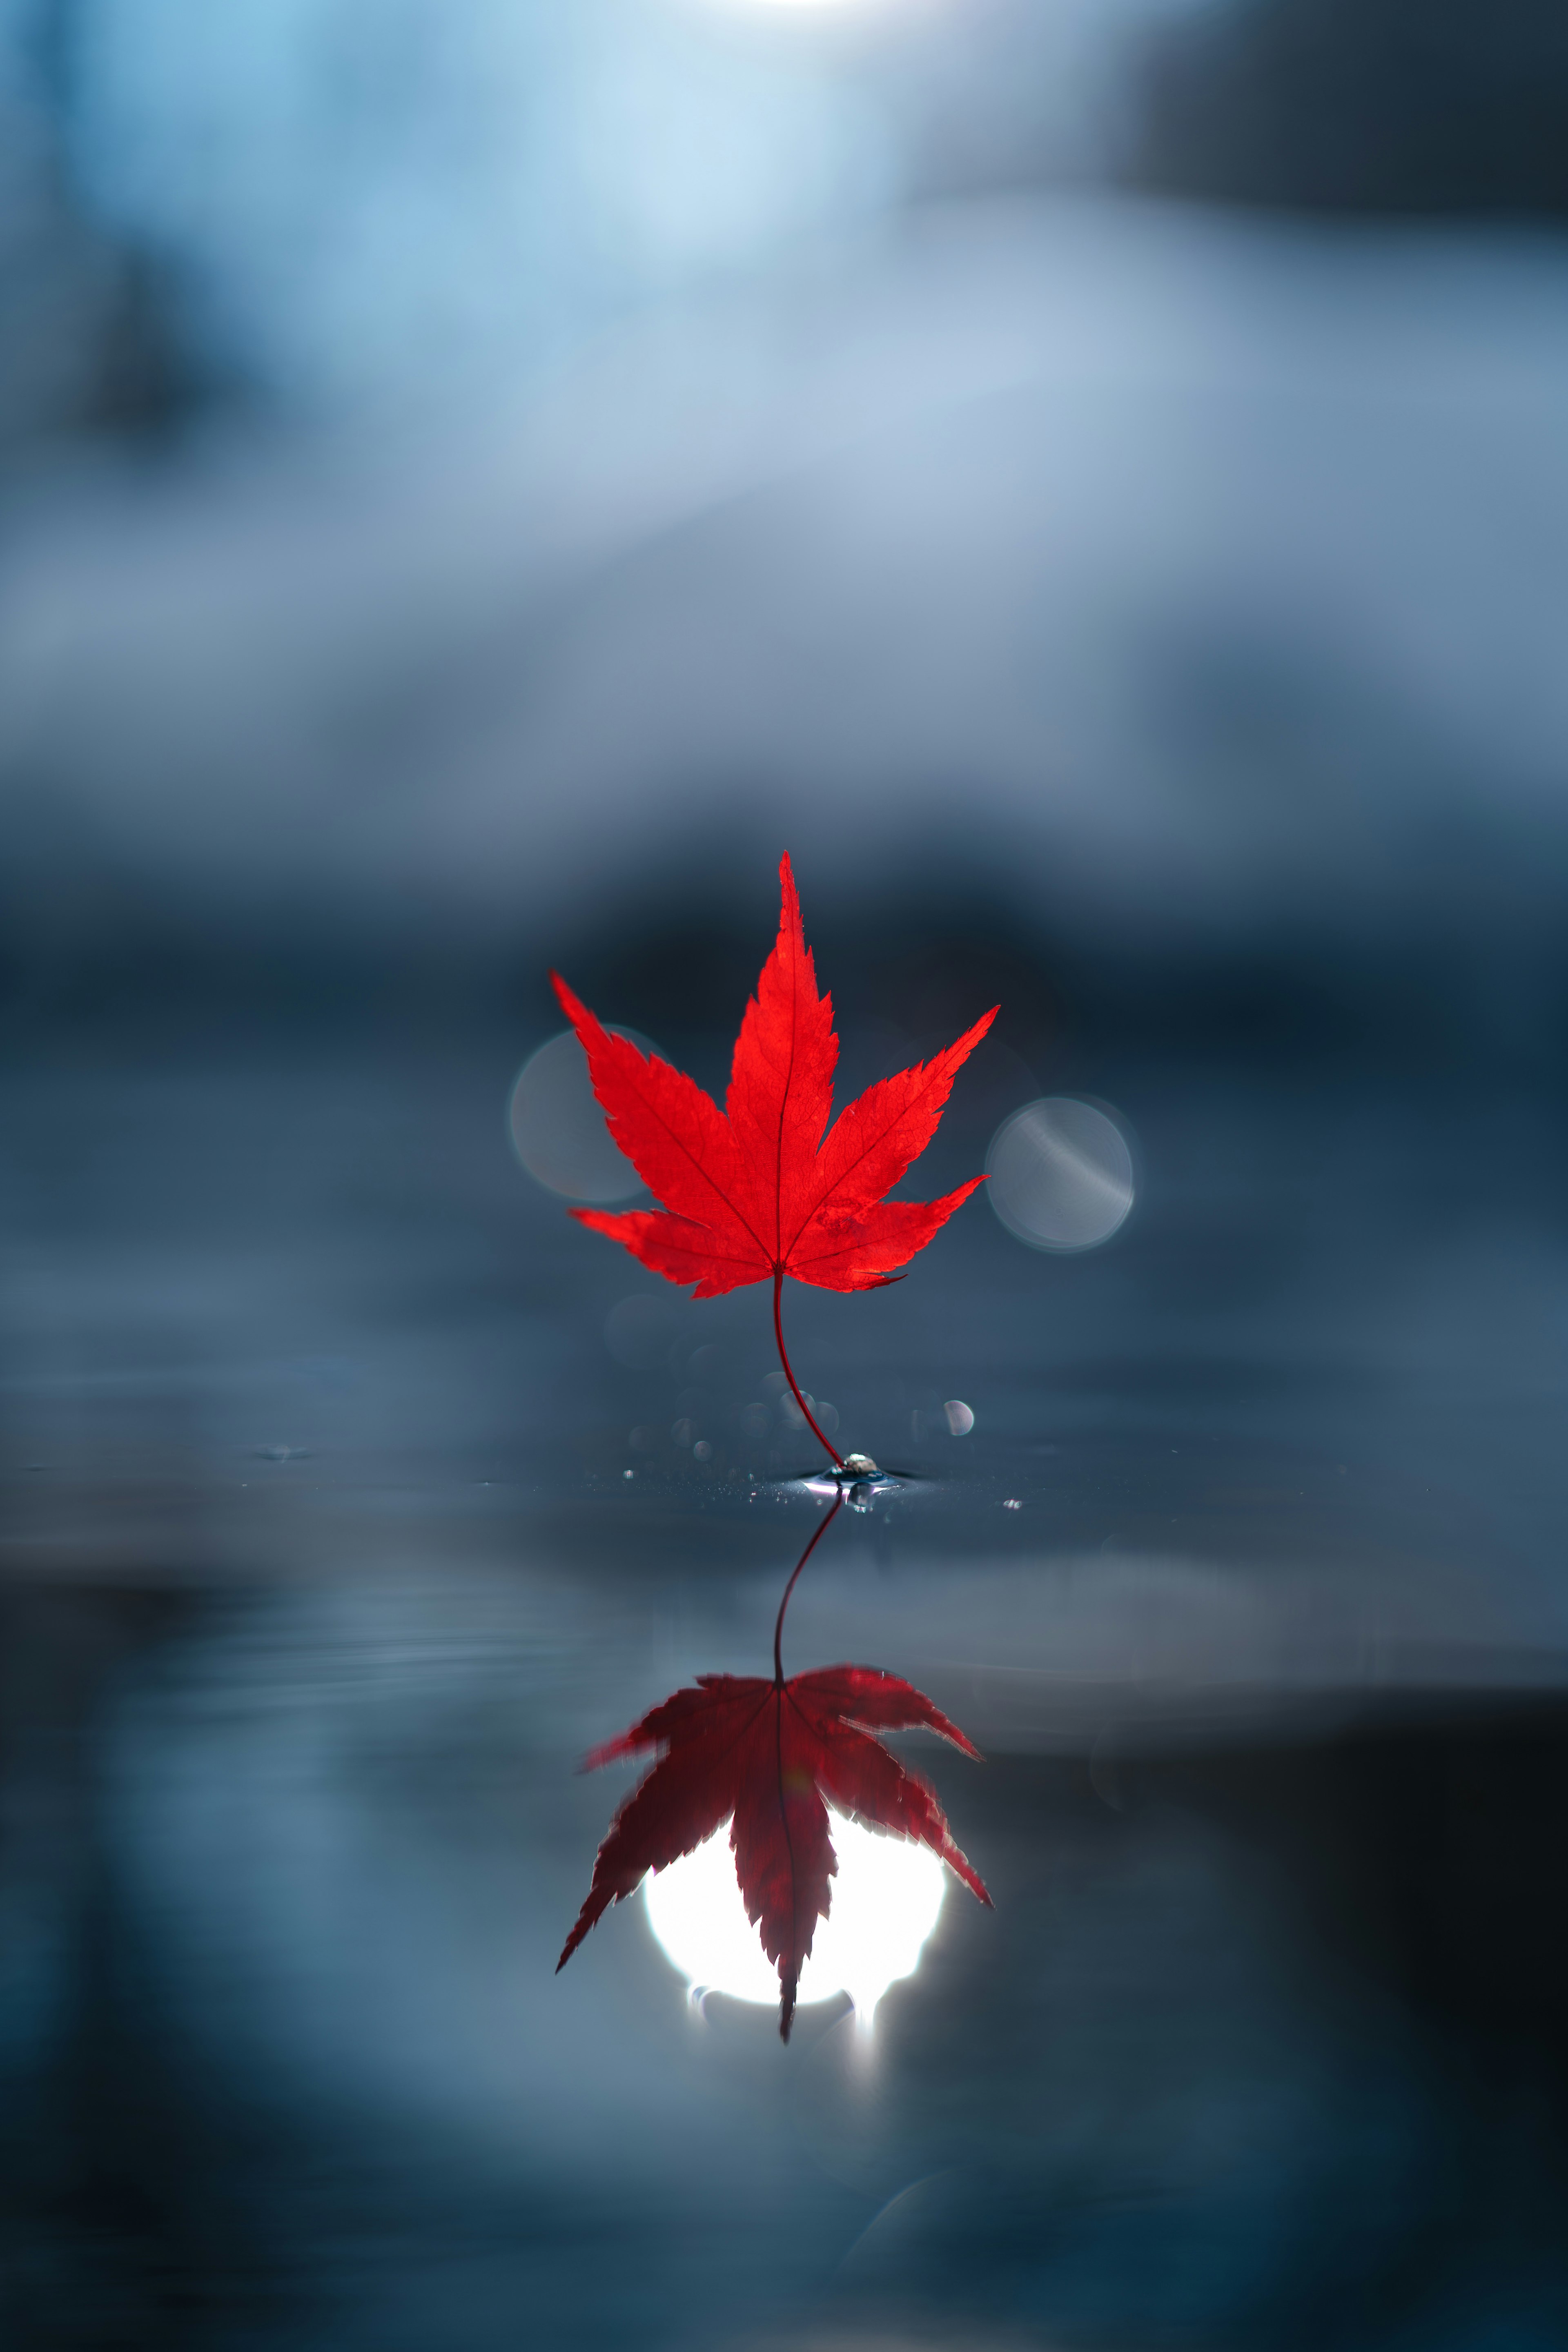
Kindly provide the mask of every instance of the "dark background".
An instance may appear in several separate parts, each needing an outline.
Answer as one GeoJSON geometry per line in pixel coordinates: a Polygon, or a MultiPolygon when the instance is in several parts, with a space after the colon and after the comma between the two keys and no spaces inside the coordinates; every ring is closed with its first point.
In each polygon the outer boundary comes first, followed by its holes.
{"type": "Polygon", "coordinates": [[[17,2346],[359,2347],[1354,2347],[1518,2352],[1566,2344],[1563,1442],[1567,1336],[1568,37],[1560,8],[1398,1],[821,6],[593,0],[574,6],[9,0],[0,10],[0,1146],[5,1349],[0,1478],[0,2315],[17,2346]],[[551,1975],[617,1789],[573,1774],[579,1754],[696,1671],[753,1671],[816,1504],[788,1426],[747,1433],[772,1359],[764,1294],[665,1305],[658,1348],[620,1361],[605,1318],[658,1286],[518,1167],[503,1114],[520,1065],[559,1027],[547,968],[714,1087],[773,927],[785,848],[842,1032],[849,1090],[1003,1005],[918,1176],[933,1192],[977,1171],[1003,1118],[1045,1094],[1109,1103],[1134,1139],[1136,1206],[1103,1249],[1034,1253],[973,1201],[894,1291],[787,1303],[801,1377],[906,1485],[821,1546],[789,1620],[795,1660],[858,1655],[914,1676],[990,1759],[929,1765],[997,1912],[949,1901],[919,1974],[887,1995],[868,2067],[839,2003],[808,2009],[786,2053],[763,2011],[687,2000],[632,1905],[551,1975]]]}

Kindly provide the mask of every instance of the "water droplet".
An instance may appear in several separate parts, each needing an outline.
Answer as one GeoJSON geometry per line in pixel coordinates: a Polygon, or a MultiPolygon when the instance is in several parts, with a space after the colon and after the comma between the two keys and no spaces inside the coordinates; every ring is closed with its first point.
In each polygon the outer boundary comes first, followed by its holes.
{"type": "Polygon", "coordinates": [[[1002,1507],[1006,1509],[1016,1511],[1021,1509],[1022,1506],[1021,1501],[1016,1498],[1007,1498],[1004,1502],[1002,1507]]]}
{"type": "Polygon", "coordinates": [[[945,1402],[942,1409],[951,1433],[955,1437],[966,1435],[974,1428],[975,1417],[972,1408],[963,1401],[952,1399],[945,1402]]]}

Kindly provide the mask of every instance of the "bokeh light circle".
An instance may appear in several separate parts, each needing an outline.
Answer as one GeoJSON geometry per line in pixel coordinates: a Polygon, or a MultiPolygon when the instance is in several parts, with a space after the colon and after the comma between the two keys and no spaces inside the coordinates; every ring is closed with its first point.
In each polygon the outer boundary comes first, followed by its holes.
{"type": "MultiPolygon", "coordinates": [[[[610,1138],[604,1114],[593,1094],[585,1055],[573,1031],[567,1030],[552,1038],[528,1059],[513,1085],[509,1100],[507,1128],[521,1166],[541,1184],[564,1197],[596,1205],[629,1199],[645,1189],[636,1171],[610,1138]]],[[[637,1032],[619,1027],[612,1033],[627,1037],[646,1052],[656,1051],[637,1032]]]]}
{"type": "Polygon", "coordinates": [[[1033,1248],[1066,1253],[1092,1249],[1110,1239],[1124,1223],[1133,1205],[1136,1188],[1132,1150],[1121,1121],[1109,1109],[1078,1098],[1054,1096],[1035,1101],[1012,1114],[997,1131],[987,1152],[988,1194],[996,1214],[1009,1232],[1033,1248]]]}

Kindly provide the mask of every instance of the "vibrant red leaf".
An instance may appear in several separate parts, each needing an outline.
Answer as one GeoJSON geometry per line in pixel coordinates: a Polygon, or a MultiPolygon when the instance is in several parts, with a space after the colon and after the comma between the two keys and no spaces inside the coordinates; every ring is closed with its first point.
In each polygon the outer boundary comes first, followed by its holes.
{"type": "Polygon", "coordinates": [[[663,1206],[658,1211],[572,1211],[582,1223],[623,1243],[642,1263],[676,1283],[694,1282],[700,1297],[784,1275],[844,1292],[879,1286],[894,1276],[984,1179],[976,1178],[935,1202],[916,1204],[885,1198],[935,1132],[957,1071],[992,1024],[996,1007],[935,1058],[870,1087],[828,1128],[837,1048],[830,999],[818,993],[788,857],[781,862],[782,904],[779,935],[742,1022],[723,1112],[693,1081],[604,1027],[556,974],[556,994],[587,1054],[592,1081],[615,1140],[663,1206]]]}
{"type": "Polygon", "coordinates": [[[590,1891],[561,1956],[560,1969],[612,1903],[632,1895],[649,1868],[661,1868],[703,1842],[728,1818],[741,1892],[781,1982],[781,2036],[788,2040],[801,1968],[809,1955],[817,1921],[828,1915],[836,1868],[826,1802],[868,1825],[919,1841],[938,1854],[984,1904],[991,1904],[984,1885],[954,1842],[934,1792],[872,1736],[874,1730],[927,1727],[974,1758],[978,1753],[959,1728],[909,1684],[873,1668],[840,1664],[782,1680],[706,1675],[587,1757],[585,1769],[652,1748],[663,1750],[655,1765],[619,1809],[597,1855],[590,1891]]]}

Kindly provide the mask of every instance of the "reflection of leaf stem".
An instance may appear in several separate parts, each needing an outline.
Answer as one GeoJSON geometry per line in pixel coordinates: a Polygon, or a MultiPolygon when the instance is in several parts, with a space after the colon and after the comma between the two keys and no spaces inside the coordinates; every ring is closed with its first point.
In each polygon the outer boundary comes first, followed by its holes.
{"type": "Polygon", "coordinates": [[[784,1267],[775,1265],[773,1284],[773,1318],[776,1341],[782,1366],[796,1404],[805,1421],[837,1468],[843,1470],[844,1460],[818,1425],[795,1379],[785,1349],[783,1332],[781,1302],[784,1267]]]}
{"type": "Polygon", "coordinates": [[[782,1631],[784,1615],[796,1581],[816,1546],[843,1505],[845,1496],[840,1488],[831,1507],[814,1531],[786,1585],[781,1602],[775,1625],[774,1643],[774,1687],[782,1688],[784,1681],[782,1667],[782,1631]]]}

